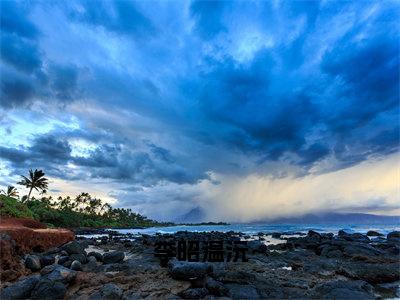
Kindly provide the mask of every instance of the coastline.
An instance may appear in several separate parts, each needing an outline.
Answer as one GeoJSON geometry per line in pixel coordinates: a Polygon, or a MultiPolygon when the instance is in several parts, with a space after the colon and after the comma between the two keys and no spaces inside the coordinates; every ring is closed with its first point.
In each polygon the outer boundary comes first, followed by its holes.
{"type": "Polygon", "coordinates": [[[400,232],[393,232],[386,236],[372,230],[368,235],[360,233],[320,233],[313,231],[306,233],[276,232],[270,235],[261,232],[251,235],[241,232],[199,232],[181,231],[171,234],[123,234],[109,230],[102,237],[87,237],[77,236],[76,240],[54,249],[41,253],[32,253],[25,257],[25,265],[33,258],[38,257],[39,262],[45,261],[44,257],[54,257],[54,262],[29,273],[26,277],[22,277],[16,282],[2,283],[1,297],[5,299],[23,287],[30,296],[40,296],[43,291],[55,293],[49,282],[49,276],[64,287],[55,295],[67,299],[142,299],[146,297],[164,299],[213,299],[220,297],[231,299],[254,299],[311,298],[361,298],[366,299],[399,297],[399,266],[400,232]],[[226,242],[247,240],[247,262],[193,262],[181,261],[171,258],[167,267],[161,267],[159,259],[154,256],[156,243],[160,240],[167,241],[198,241],[202,243],[213,240],[226,242]],[[68,274],[66,278],[60,279],[59,274],[68,274]],[[270,236],[280,243],[271,242],[270,236]],[[34,285],[26,283],[35,281],[34,285]]]}

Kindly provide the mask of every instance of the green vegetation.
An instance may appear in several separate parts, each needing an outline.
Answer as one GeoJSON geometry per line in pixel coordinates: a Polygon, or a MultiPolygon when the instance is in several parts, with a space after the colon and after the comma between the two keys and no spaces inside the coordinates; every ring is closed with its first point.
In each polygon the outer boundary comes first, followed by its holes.
{"type": "Polygon", "coordinates": [[[20,218],[33,218],[33,214],[31,210],[24,204],[13,198],[5,195],[0,195],[0,216],[8,216],[20,218]]]}
{"type": "Polygon", "coordinates": [[[28,196],[23,196],[20,200],[16,198],[18,194],[15,188],[11,186],[5,191],[1,191],[0,200],[0,216],[25,217],[31,218],[44,223],[51,227],[60,227],[75,228],[84,227],[107,228],[130,228],[160,226],[166,226],[173,225],[173,223],[161,223],[147,218],[137,213],[132,212],[132,209],[114,208],[100,199],[92,197],[89,193],[82,193],[74,198],[68,197],[58,197],[56,200],[51,197],[42,196],[41,198],[30,197],[33,190],[39,191],[41,195],[45,194],[48,186],[48,180],[44,176],[44,172],[40,170],[30,171],[29,178],[24,176],[22,181],[18,183],[27,187],[29,190],[28,196]]]}
{"type": "Polygon", "coordinates": [[[107,228],[131,228],[172,225],[168,223],[160,223],[149,219],[128,209],[113,208],[109,204],[103,203],[100,199],[92,198],[88,193],[83,193],[74,198],[66,197],[60,197],[55,200],[50,197],[43,197],[39,199],[32,198],[23,202],[11,197],[0,195],[0,216],[24,217],[31,218],[44,223],[51,227],[60,227],[75,228],[84,227],[107,228]]]}

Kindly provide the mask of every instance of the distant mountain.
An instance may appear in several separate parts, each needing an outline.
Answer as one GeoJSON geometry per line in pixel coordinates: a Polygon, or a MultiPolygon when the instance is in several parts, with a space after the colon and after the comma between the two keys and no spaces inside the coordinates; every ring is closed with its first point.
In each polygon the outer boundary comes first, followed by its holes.
{"type": "Polygon", "coordinates": [[[279,218],[274,220],[262,220],[252,223],[288,224],[318,224],[335,223],[368,224],[400,224],[400,216],[388,216],[378,215],[359,213],[321,213],[319,214],[307,214],[302,216],[292,217],[279,218]]]}
{"type": "Polygon", "coordinates": [[[183,215],[179,217],[174,220],[175,223],[199,223],[204,221],[205,219],[205,214],[203,210],[199,207],[196,207],[191,210],[183,215]]]}

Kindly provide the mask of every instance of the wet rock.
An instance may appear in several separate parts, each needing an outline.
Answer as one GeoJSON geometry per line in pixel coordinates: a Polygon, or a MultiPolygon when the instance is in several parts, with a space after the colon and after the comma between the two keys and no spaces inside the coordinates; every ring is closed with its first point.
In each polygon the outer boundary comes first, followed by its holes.
{"type": "Polygon", "coordinates": [[[63,265],[65,263],[69,260],[69,256],[61,256],[63,257],[59,257],[57,262],[59,265],[63,265]]]}
{"type": "Polygon", "coordinates": [[[247,241],[247,247],[254,252],[258,252],[262,253],[266,252],[268,248],[262,241],[258,240],[247,241]]]}
{"type": "Polygon", "coordinates": [[[41,256],[40,258],[40,262],[42,267],[53,264],[55,261],[55,257],[51,255],[44,255],[46,256],[41,256]]]}
{"type": "Polygon", "coordinates": [[[87,255],[87,257],[91,257],[89,256],[95,257],[96,260],[100,262],[104,261],[103,260],[103,256],[102,254],[98,252],[92,251],[93,252],[89,252],[87,255]]]}
{"type": "Polygon", "coordinates": [[[395,283],[391,283],[381,284],[377,285],[376,289],[379,294],[381,294],[382,298],[384,299],[391,298],[400,299],[400,286],[399,282],[393,282],[395,283]]]}
{"type": "Polygon", "coordinates": [[[279,239],[280,238],[282,234],[278,232],[274,232],[274,234],[273,232],[271,236],[273,237],[271,238],[279,239]]]}
{"type": "Polygon", "coordinates": [[[372,246],[368,244],[358,243],[352,243],[343,247],[343,253],[348,256],[357,256],[361,255],[368,256],[377,256],[383,254],[383,250],[377,249],[372,246]]]}
{"type": "Polygon", "coordinates": [[[77,273],[74,271],[59,265],[49,265],[51,266],[47,266],[41,270],[41,273],[43,277],[50,280],[51,281],[59,281],[63,283],[70,283],[74,281],[76,277],[77,273]]]}
{"type": "Polygon", "coordinates": [[[382,236],[384,235],[376,231],[371,230],[369,231],[368,231],[366,235],[369,236],[374,236],[372,237],[378,236],[382,236]]]}
{"type": "Polygon", "coordinates": [[[84,253],[84,249],[80,243],[77,241],[75,240],[63,245],[61,248],[67,252],[67,253],[71,255],[72,254],[80,254],[84,253]]]}
{"type": "Polygon", "coordinates": [[[34,255],[27,255],[26,259],[25,260],[25,266],[33,272],[38,271],[41,269],[41,264],[40,259],[38,256],[34,255]]]}
{"type": "Polygon", "coordinates": [[[190,288],[186,290],[180,293],[178,295],[184,299],[200,299],[204,297],[208,294],[208,290],[205,288],[190,288]]]}
{"type": "Polygon", "coordinates": [[[311,230],[309,230],[307,234],[307,237],[312,238],[314,238],[320,240],[321,238],[321,234],[318,233],[318,232],[311,230]]]}
{"type": "Polygon", "coordinates": [[[62,251],[62,249],[57,247],[54,247],[49,249],[43,253],[44,256],[58,254],[62,251]]]}
{"type": "Polygon", "coordinates": [[[76,260],[74,260],[71,264],[71,265],[70,269],[76,271],[82,271],[82,265],[80,261],[76,260]]]}
{"type": "Polygon", "coordinates": [[[314,288],[312,295],[312,298],[323,299],[375,299],[373,287],[369,284],[363,281],[351,281],[340,280],[336,281],[333,281],[321,284],[314,288]]]}
{"type": "Polygon", "coordinates": [[[32,299],[42,299],[46,300],[59,299],[63,299],[67,291],[65,284],[59,281],[53,281],[46,278],[42,278],[35,287],[31,295],[32,299]]]}
{"type": "Polygon", "coordinates": [[[389,240],[394,239],[400,239],[400,231],[395,231],[391,232],[387,235],[387,239],[389,240]]]}
{"type": "Polygon", "coordinates": [[[87,261],[86,255],[82,253],[78,254],[71,254],[69,257],[70,260],[72,261],[76,260],[83,264],[85,264],[87,261]]]}
{"type": "Polygon", "coordinates": [[[226,287],[228,288],[228,292],[229,296],[233,299],[259,299],[261,298],[255,287],[251,285],[228,284],[227,284],[226,287]]]}
{"type": "Polygon", "coordinates": [[[370,242],[370,240],[367,236],[360,233],[352,233],[354,234],[347,233],[343,230],[340,230],[338,233],[338,237],[347,241],[360,242],[370,242]]]}
{"type": "Polygon", "coordinates": [[[203,278],[208,274],[212,273],[212,265],[206,263],[198,262],[187,262],[183,261],[171,260],[168,264],[169,271],[172,278],[179,280],[190,280],[196,278],[203,278]]]}
{"type": "Polygon", "coordinates": [[[206,281],[206,287],[210,293],[211,294],[217,296],[224,296],[228,295],[228,290],[221,282],[217,281],[212,278],[208,277],[206,281]]]}
{"type": "Polygon", "coordinates": [[[101,299],[117,300],[122,298],[123,292],[123,290],[117,285],[112,283],[108,283],[103,286],[100,291],[101,299]]]}
{"type": "Polygon", "coordinates": [[[399,264],[397,263],[382,263],[378,264],[358,263],[348,263],[341,266],[337,273],[353,279],[363,280],[371,284],[390,283],[396,281],[400,279],[399,264]]]}
{"type": "Polygon", "coordinates": [[[125,256],[124,252],[120,251],[111,251],[113,252],[108,252],[104,253],[103,258],[103,260],[104,264],[117,263],[118,263],[124,260],[125,256]]]}
{"type": "Polygon", "coordinates": [[[329,258],[338,258],[343,257],[343,254],[338,247],[330,245],[325,245],[320,248],[320,255],[329,258]]]}
{"type": "Polygon", "coordinates": [[[97,259],[93,256],[89,256],[88,259],[88,264],[93,263],[96,265],[97,259]]]}
{"type": "Polygon", "coordinates": [[[0,299],[25,299],[30,297],[31,293],[35,286],[39,281],[40,277],[40,275],[33,275],[20,280],[9,286],[0,291],[0,299]]]}

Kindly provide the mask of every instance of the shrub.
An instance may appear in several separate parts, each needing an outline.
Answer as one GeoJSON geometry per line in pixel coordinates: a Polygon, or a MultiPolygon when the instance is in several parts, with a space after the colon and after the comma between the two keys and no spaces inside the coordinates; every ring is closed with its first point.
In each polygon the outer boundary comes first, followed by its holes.
{"type": "Polygon", "coordinates": [[[20,202],[16,199],[4,195],[0,195],[0,216],[8,216],[20,218],[33,218],[34,216],[32,212],[27,206],[26,204],[20,202]]]}

